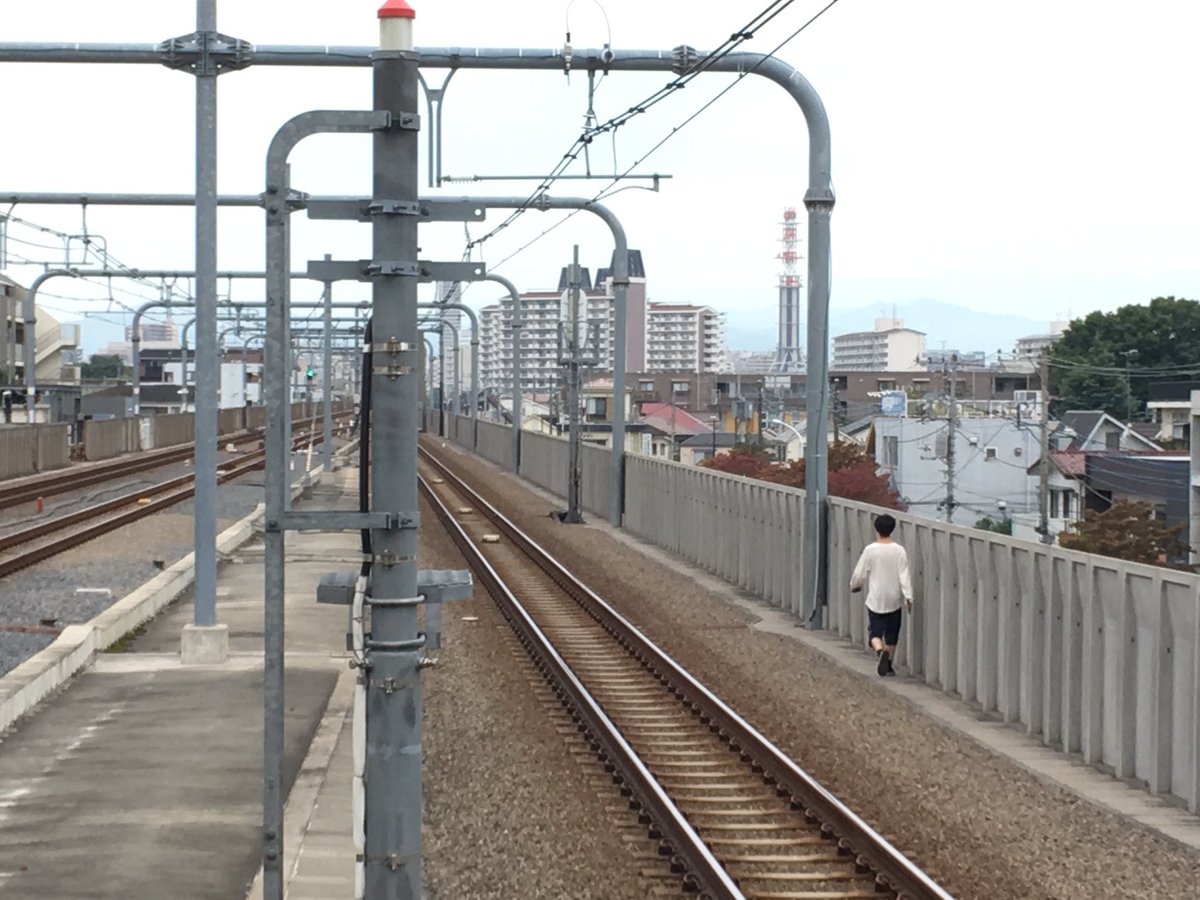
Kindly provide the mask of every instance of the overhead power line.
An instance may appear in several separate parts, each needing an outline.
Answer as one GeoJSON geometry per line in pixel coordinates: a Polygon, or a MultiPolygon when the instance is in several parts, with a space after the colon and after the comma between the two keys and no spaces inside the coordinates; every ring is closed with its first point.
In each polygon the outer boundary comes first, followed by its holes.
{"type": "Polygon", "coordinates": [[[643,114],[685,86],[754,35],[757,30],[768,23],[795,1],[793,0],[775,0],[740,29],[734,32],[714,50],[678,76],[641,101],[603,123],[585,127],[548,175],[544,177],[520,206],[515,209],[495,228],[468,243],[466,253],[481,245],[511,225],[565,172],[597,135],[615,131],[634,118],[643,114]]]}
{"type": "MultiPolygon", "coordinates": [[[[730,91],[746,77],[754,72],[813,24],[840,1],[831,0],[828,3],[753,64],[738,73],[733,81],[677,125],[625,170],[611,180],[604,188],[591,198],[592,202],[597,202],[614,193],[611,189],[629,175],[652,155],[730,91]]],[[[575,209],[497,263],[489,265],[490,271],[495,271],[567,222],[582,210],[575,209]]],[[[489,233],[469,244],[466,251],[468,255],[473,247],[484,242],[514,221],[517,215],[527,210],[544,190],[540,185],[517,211],[489,233]]],[[[706,58],[709,68],[717,56],[715,51],[706,58]]],[[[731,39],[743,33],[732,34],[731,39]]],[[[721,56],[728,55],[728,49],[721,56]]],[[[783,6],[775,14],[782,11],[783,6]]]]}

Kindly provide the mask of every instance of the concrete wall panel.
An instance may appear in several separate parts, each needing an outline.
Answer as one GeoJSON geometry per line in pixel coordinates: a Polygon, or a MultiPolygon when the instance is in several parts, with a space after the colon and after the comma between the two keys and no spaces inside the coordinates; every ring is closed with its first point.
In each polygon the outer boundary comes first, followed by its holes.
{"type": "Polygon", "coordinates": [[[126,453],[137,452],[140,448],[140,419],[133,417],[102,420],[88,420],[83,423],[82,439],[85,459],[91,461],[109,459],[126,453]]]}
{"type": "Polygon", "coordinates": [[[479,455],[504,468],[511,470],[512,466],[512,436],[510,427],[501,424],[479,421],[478,426],[478,446],[476,451],[479,455]]]}

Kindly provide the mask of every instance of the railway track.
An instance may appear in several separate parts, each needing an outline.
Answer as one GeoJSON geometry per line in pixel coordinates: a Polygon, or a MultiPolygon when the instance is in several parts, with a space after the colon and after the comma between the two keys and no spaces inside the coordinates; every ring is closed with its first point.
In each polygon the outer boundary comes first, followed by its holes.
{"type": "MultiPolygon", "coordinates": [[[[8,575],[192,497],[194,493],[194,476],[190,474],[145,487],[103,502],[0,537],[0,578],[8,575]]],[[[222,464],[218,469],[217,482],[221,484],[239,477],[262,467],[266,450],[256,450],[222,464]]],[[[321,432],[315,431],[294,437],[293,450],[300,449],[311,441],[320,442],[321,432]]]]}
{"type": "MultiPolygon", "coordinates": [[[[194,455],[194,444],[188,443],[139,453],[79,468],[69,468],[30,478],[22,478],[11,484],[0,482],[0,505],[14,505],[64,493],[189,459],[194,455]]],[[[263,440],[263,428],[221,436],[222,443],[239,446],[263,440]]],[[[321,423],[319,417],[295,420],[294,427],[310,427],[321,423]]],[[[335,414],[335,421],[351,416],[352,412],[343,411],[335,414]]]]}
{"type": "Polygon", "coordinates": [[[422,490],[576,724],[583,738],[618,785],[686,891],[714,900],[843,900],[887,896],[917,900],[947,900],[951,896],[818,783],[435,458],[422,447],[422,490]]]}

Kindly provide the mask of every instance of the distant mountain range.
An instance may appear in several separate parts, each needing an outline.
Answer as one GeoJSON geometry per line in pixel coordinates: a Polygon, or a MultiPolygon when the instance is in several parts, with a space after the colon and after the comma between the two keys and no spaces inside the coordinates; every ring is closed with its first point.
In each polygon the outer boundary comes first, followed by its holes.
{"type": "MultiPolygon", "coordinates": [[[[1014,315],[980,312],[929,298],[895,305],[895,317],[902,319],[905,327],[925,332],[927,349],[934,350],[944,348],[965,352],[982,350],[990,354],[1000,350],[1011,352],[1017,339],[1029,335],[1049,332],[1050,322],[1033,320],[1014,315]]],[[[740,325],[736,313],[727,314],[727,344],[734,350],[774,350],[778,340],[777,327],[773,325],[740,325]]],[[[893,316],[893,304],[877,304],[853,309],[835,309],[830,312],[830,337],[851,332],[873,330],[875,318],[893,316]]],[[[805,324],[801,323],[801,345],[805,345],[805,324]]]]}

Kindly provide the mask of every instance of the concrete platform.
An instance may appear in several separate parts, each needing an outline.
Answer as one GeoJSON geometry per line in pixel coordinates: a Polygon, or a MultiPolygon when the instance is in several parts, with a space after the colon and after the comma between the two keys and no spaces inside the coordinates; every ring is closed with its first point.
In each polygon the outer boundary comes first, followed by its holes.
{"type": "MultiPolygon", "coordinates": [[[[28,898],[227,898],[245,896],[259,865],[262,785],[262,552],[251,545],[238,552],[219,572],[218,619],[229,628],[230,659],[223,665],[182,666],[179,654],[181,629],[191,621],[190,596],[185,596],[152,622],[127,653],[101,655],[91,667],[13,726],[0,743],[0,896],[28,898]]],[[[323,723],[341,673],[348,671],[344,657],[345,608],[318,606],[314,601],[318,577],[358,554],[357,534],[289,536],[287,611],[288,639],[286,785],[303,782],[302,763],[323,723]]],[[[297,502],[297,508],[330,507],[342,490],[317,487],[312,502],[297,502]]]]}

